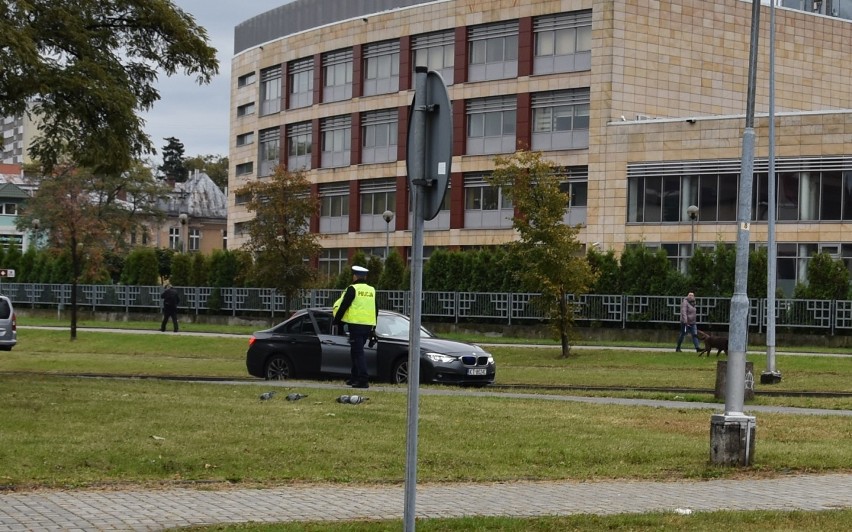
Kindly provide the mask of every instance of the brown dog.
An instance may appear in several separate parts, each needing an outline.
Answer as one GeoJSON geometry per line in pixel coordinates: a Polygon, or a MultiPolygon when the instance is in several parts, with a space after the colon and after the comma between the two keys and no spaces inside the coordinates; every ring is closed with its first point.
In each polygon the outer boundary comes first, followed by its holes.
{"type": "Polygon", "coordinates": [[[728,353],[728,337],[711,335],[700,330],[696,332],[698,336],[704,343],[704,348],[698,351],[698,357],[705,355],[709,357],[710,352],[714,349],[718,349],[716,354],[717,358],[721,352],[724,351],[727,357],[728,353]]]}

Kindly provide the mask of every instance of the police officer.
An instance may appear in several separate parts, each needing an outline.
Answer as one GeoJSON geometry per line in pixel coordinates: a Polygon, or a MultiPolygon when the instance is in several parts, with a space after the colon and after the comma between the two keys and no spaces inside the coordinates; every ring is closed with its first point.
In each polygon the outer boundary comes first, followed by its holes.
{"type": "Polygon", "coordinates": [[[346,382],[354,388],[369,388],[368,377],[364,347],[369,338],[375,334],[375,329],[379,309],[377,301],[375,288],[366,283],[368,269],[357,265],[352,267],[353,282],[344,292],[334,316],[334,324],[346,323],[348,327],[352,369],[351,378],[346,382]]]}

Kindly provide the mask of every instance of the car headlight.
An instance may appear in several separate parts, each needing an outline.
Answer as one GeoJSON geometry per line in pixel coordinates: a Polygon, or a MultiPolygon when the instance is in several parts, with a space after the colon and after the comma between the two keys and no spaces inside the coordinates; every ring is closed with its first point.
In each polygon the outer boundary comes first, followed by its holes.
{"type": "Polygon", "coordinates": [[[432,352],[425,353],[425,357],[434,362],[441,363],[448,363],[452,362],[456,360],[456,358],[445,354],[432,352]]]}

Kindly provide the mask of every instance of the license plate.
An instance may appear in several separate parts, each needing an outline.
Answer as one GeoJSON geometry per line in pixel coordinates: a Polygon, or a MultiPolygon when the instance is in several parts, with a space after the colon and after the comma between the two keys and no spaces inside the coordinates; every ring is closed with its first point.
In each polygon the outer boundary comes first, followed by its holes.
{"type": "Polygon", "coordinates": [[[486,368],[472,368],[467,370],[467,374],[471,376],[485,375],[488,373],[487,372],[486,368]]]}

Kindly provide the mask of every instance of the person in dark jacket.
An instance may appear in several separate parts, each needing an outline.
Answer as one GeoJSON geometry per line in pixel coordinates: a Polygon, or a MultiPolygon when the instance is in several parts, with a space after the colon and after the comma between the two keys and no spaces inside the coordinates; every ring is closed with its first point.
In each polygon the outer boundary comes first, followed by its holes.
{"type": "Polygon", "coordinates": [[[681,330],[677,342],[676,351],[681,353],[681,345],[687,333],[691,335],[694,346],[696,351],[700,351],[700,347],[699,340],[697,336],[697,313],[695,297],[693,292],[689,292],[687,296],[683,299],[681,304],[680,319],[681,330]]]}
{"type": "Polygon", "coordinates": [[[174,333],[178,333],[178,323],[177,318],[178,306],[180,302],[180,297],[176,289],[172,287],[170,283],[167,282],[164,286],[164,290],[161,296],[163,303],[163,319],[160,327],[161,332],[165,332],[166,326],[169,319],[172,320],[174,333]]]}
{"type": "Polygon", "coordinates": [[[375,288],[365,282],[369,270],[360,266],[352,266],[353,282],[334,305],[334,325],[346,323],[349,331],[350,354],[352,363],[351,378],[346,382],[354,388],[368,388],[368,373],[364,346],[368,339],[374,338],[378,315],[379,311],[375,288]]]}

